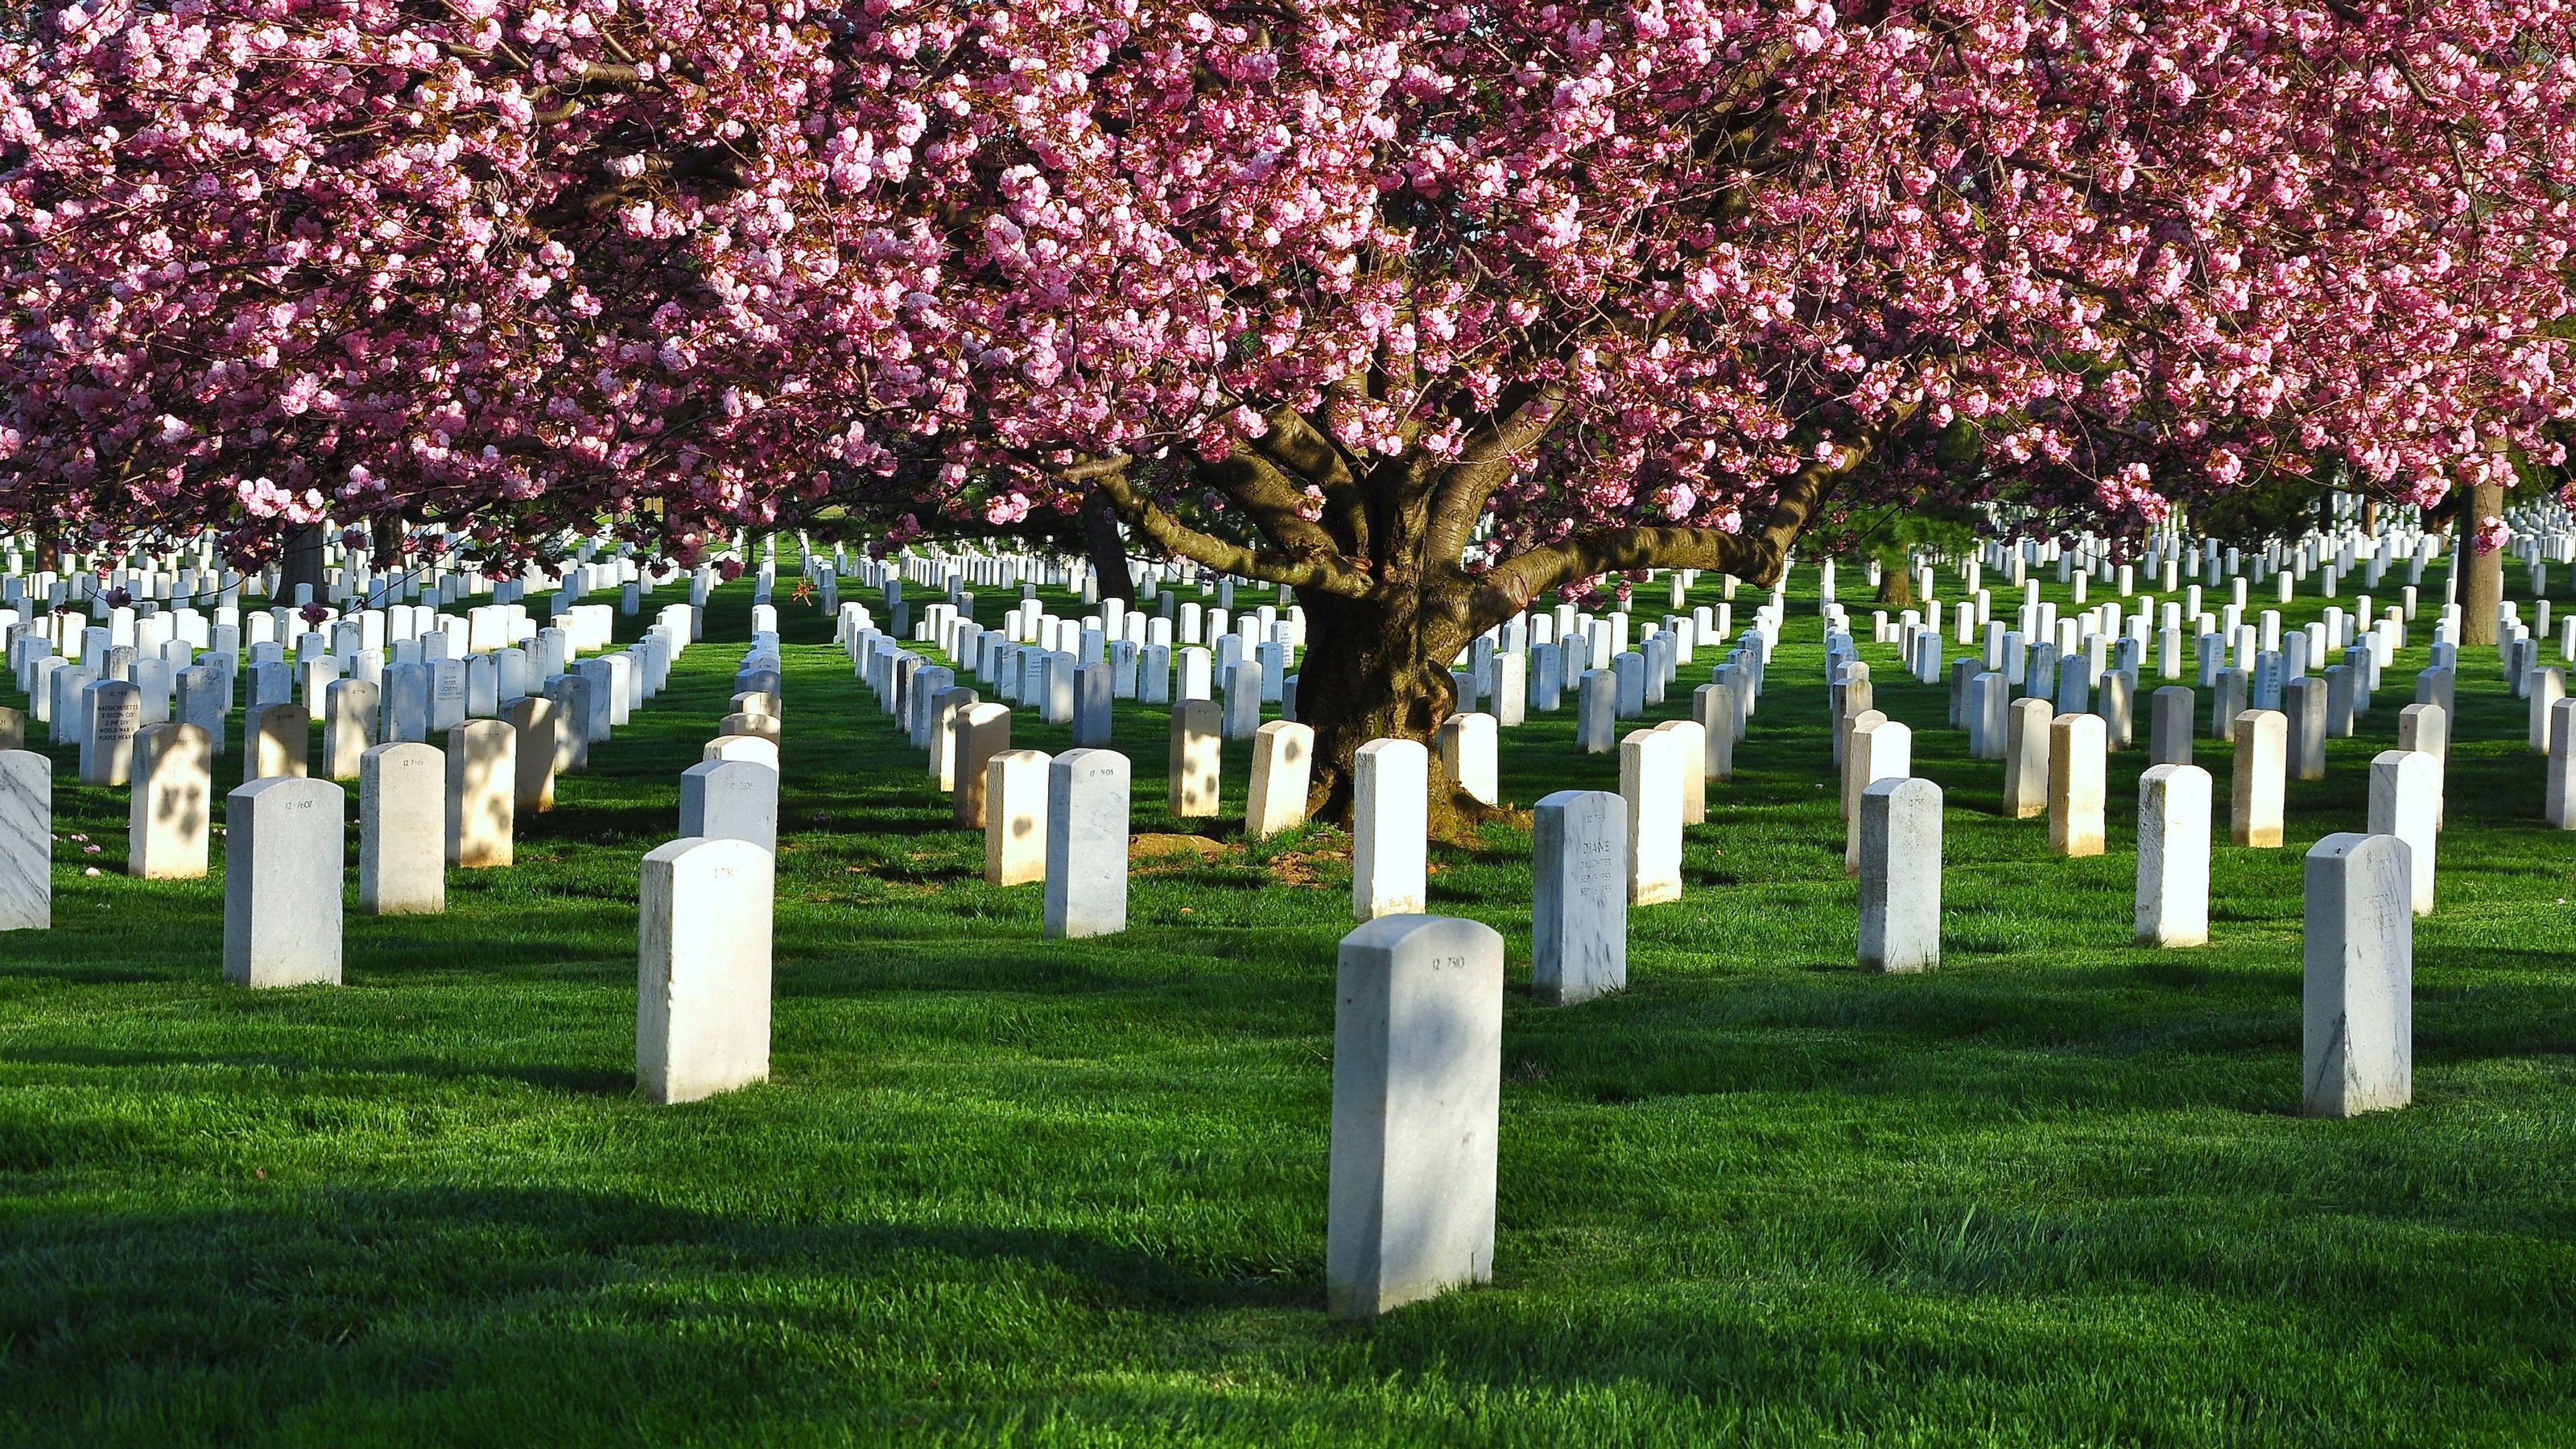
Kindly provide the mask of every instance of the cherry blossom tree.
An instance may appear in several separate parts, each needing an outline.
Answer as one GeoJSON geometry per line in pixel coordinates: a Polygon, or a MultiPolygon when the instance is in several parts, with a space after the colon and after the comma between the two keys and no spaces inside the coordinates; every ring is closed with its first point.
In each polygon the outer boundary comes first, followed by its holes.
{"type": "Polygon", "coordinates": [[[2130,536],[2202,497],[2285,478],[2427,505],[2465,488],[2482,517],[2522,466],[2562,465],[2549,425],[2576,410],[2567,340],[2576,156],[2576,10],[2559,1],[1891,0],[1844,9],[1810,0],[1622,4],[867,0],[836,7],[743,1],[97,0],[44,16],[0,54],[0,225],[11,292],[0,516],[98,525],[219,514],[249,549],[282,522],[376,514],[464,522],[491,548],[603,514],[686,555],[723,528],[847,516],[904,538],[1107,509],[1139,547],[1294,588],[1311,617],[1299,712],[1319,729],[1319,805],[1346,799],[1350,753],[1372,736],[1425,736],[1453,706],[1447,665],[1477,632],[1531,605],[1674,566],[1773,580],[1807,529],[1853,506],[1976,507],[2130,536]]]}

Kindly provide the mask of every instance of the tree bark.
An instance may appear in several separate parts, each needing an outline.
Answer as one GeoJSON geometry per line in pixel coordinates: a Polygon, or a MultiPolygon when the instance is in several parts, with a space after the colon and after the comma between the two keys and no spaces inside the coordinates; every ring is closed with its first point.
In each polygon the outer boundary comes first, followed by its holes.
{"type": "MultiPolygon", "coordinates": [[[[1197,481],[1237,507],[1261,537],[1258,545],[1218,536],[1177,515],[1127,471],[1133,460],[1116,454],[1053,465],[1061,482],[1095,488],[1142,547],[1295,589],[1307,616],[1306,650],[1298,674],[1297,714],[1316,734],[1309,802],[1312,819],[1349,820],[1357,750],[1374,739],[1410,739],[1428,745],[1457,703],[1449,668],[1475,636],[1581,579],[1662,567],[1721,569],[1757,586],[1771,583],[1841,477],[1871,458],[1876,434],[1837,443],[1779,485],[1762,517],[1743,530],[1637,524],[1581,531],[1470,575],[1461,558],[1494,489],[1553,423],[1553,407],[1535,397],[1452,463],[1437,467],[1420,458],[1369,462],[1333,445],[1327,431],[1284,409],[1271,416],[1272,430],[1219,465],[1202,465],[1197,481]],[[1305,500],[1322,493],[1321,512],[1309,515],[1305,500]]],[[[1434,751],[1429,816],[1434,837],[1461,841],[1495,811],[1455,787],[1440,768],[1434,751]]]]}
{"type": "Polygon", "coordinates": [[[1901,563],[1883,567],[1877,602],[1899,609],[1911,607],[1914,603],[1912,570],[1907,565],[1901,563]]]}
{"type": "Polygon", "coordinates": [[[376,515],[370,522],[370,539],[374,570],[379,573],[390,573],[402,564],[403,525],[399,517],[391,514],[376,515]]]}
{"type": "Polygon", "coordinates": [[[1085,500],[1082,513],[1087,558],[1097,577],[1099,598],[1105,600],[1114,598],[1130,606],[1136,603],[1134,582],[1128,567],[1125,543],[1120,533],[1115,512],[1105,493],[1095,489],[1085,500]]]}
{"type": "Polygon", "coordinates": [[[2504,505],[2504,489],[2495,485],[2481,485],[2471,488],[2466,509],[2455,532],[2455,569],[2465,571],[2459,602],[2462,609],[2462,644],[2493,647],[2497,640],[2503,584],[2504,551],[2480,553],[2475,543],[2485,518],[2500,516],[2504,505]]]}
{"type": "Polygon", "coordinates": [[[312,601],[323,601],[327,595],[324,565],[325,526],[318,523],[300,525],[289,536],[280,556],[277,600],[282,603],[294,604],[297,584],[310,584],[312,601]]]}
{"type": "Polygon", "coordinates": [[[1452,784],[1441,769],[1433,737],[1458,704],[1449,665],[1464,643],[1440,618],[1448,609],[1423,610],[1419,595],[1398,593],[1357,600],[1325,595],[1300,595],[1307,614],[1306,646],[1298,674],[1297,715],[1316,732],[1308,806],[1312,818],[1348,821],[1352,810],[1356,751],[1375,739],[1410,739],[1432,748],[1429,831],[1436,839],[1463,840],[1490,811],[1452,784]]]}

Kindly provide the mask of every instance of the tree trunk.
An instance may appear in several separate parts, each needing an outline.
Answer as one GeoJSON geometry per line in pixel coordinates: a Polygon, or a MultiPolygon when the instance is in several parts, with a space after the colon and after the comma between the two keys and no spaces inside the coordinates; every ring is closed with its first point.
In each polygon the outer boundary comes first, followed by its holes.
{"type": "Polygon", "coordinates": [[[402,562],[403,525],[398,515],[382,514],[370,520],[370,540],[374,571],[381,574],[394,571],[402,562]]]}
{"type": "Polygon", "coordinates": [[[2495,485],[2481,485],[2471,488],[2466,509],[2455,531],[2455,570],[2465,570],[2459,601],[2462,609],[2462,645],[2496,645],[2503,585],[2504,551],[2480,553],[2476,547],[2480,529],[2486,518],[2500,516],[2504,505],[2503,488],[2495,485]]]}
{"type": "Polygon", "coordinates": [[[1912,570],[1907,564],[1882,567],[1877,602],[1898,609],[1911,607],[1914,603],[1912,570]]]}
{"type": "Polygon", "coordinates": [[[310,584],[312,601],[318,602],[326,599],[324,560],[325,526],[319,523],[303,524],[290,534],[280,556],[277,602],[294,604],[297,584],[310,584]]]}
{"type": "Polygon", "coordinates": [[[1115,514],[1105,493],[1095,490],[1086,499],[1082,510],[1087,558],[1098,579],[1098,595],[1103,600],[1114,598],[1132,607],[1136,601],[1134,582],[1128,567],[1125,546],[1115,514]]]}
{"type": "Polygon", "coordinates": [[[62,565],[62,551],[58,537],[48,532],[39,532],[36,543],[35,567],[40,571],[60,573],[62,565]]]}
{"type": "Polygon", "coordinates": [[[1448,781],[1433,745],[1437,729],[1456,708],[1456,692],[1449,665],[1461,646],[1451,630],[1425,620],[1445,611],[1424,609],[1415,598],[1355,600],[1318,593],[1299,595],[1307,614],[1306,645],[1298,675],[1296,718],[1316,732],[1308,806],[1313,818],[1347,823],[1351,817],[1357,750],[1375,739],[1409,739],[1432,750],[1429,833],[1437,839],[1463,840],[1489,811],[1448,781]]]}

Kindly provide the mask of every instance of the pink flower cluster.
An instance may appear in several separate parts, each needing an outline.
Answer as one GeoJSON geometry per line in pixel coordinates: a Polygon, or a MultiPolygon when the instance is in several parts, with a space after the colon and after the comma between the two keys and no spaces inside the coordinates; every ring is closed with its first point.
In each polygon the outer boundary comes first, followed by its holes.
{"type": "Polygon", "coordinates": [[[1197,8],[1139,0],[82,0],[36,14],[0,45],[0,523],[53,519],[128,529],[217,520],[252,554],[292,522],[377,516],[469,526],[493,553],[603,518],[685,554],[728,529],[836,516],[916,532],[944,518],[1004,527],[1074,499],[1081,460],[1114,454],[1260,529],[1314,527],[1353,478],[1424,477],[1504,451],[1488,556],[1628,522],[1732,528],[1822,450],[1869,441],[1855,495],[1957,502],[2002,495],[2129,527],[2247,478],[2339,470],[2387,496],[2428,502],[2527,458],[2563,463],[2547,426],[2575,411],[2576,10],[2563,0],[2324,6],[2308,0],[1885,0],[1844,10],[1818,0],[1476,0],[1197,8]],[[1229,485],[1289,411],[1328,447],[1268,511],[1229,485]]]}

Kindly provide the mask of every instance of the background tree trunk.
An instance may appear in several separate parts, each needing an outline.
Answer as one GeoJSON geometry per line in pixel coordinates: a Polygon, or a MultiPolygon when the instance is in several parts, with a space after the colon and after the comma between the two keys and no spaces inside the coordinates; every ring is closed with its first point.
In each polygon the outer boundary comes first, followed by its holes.
{"type": "Polygon", "coordinates": [[[2480,554],[2475,546],[2479,528],[2487,517],[2500,516],[2504,506],[2504,490],[2498,485],[2481,485],[2471,489],[2466,510],[2455,530],[2455,569],[2465,571],[2459,598],[2462,611],[2462,644],[2490,646],[2496,645],[2503,584],[2504,551],[2480,554]]]}
{"type": "Polygon", "coordinates": [[[1906,564],[1882,566],[1881,579],[1876,602],[1900,609],[1911,607],[1914,603],[1912,570],[1906,564]]]}
{"type": "Polygon", "coordinates": [[[310,584],[314,601],[323,601],[327,595],[324,566],[325,525],[314,523],[300,526],[290,535],[280,556],[278,602],[293,605],[297,584],[310,584]]]}
{"type": "Polygon", "coordinates": [[[386,573],[394,571],[402,562],[403,524],[398,516],[383,513],[370,520],[370,538],[375,572],[386,573]]]}
{"type": "Polygon", "coordinates": [[[1126,549],[1115,514],[1105,493],[1095,489],[1086,499],[1082,510],[1086,555],[1098,578],[1098,594],[1104,600],[1115,598],[1132,607],[1136,601],[1134,582],[1127,565],[1126,549]]]}

